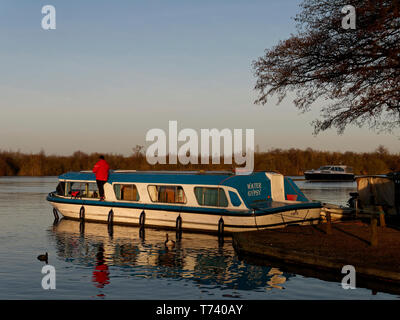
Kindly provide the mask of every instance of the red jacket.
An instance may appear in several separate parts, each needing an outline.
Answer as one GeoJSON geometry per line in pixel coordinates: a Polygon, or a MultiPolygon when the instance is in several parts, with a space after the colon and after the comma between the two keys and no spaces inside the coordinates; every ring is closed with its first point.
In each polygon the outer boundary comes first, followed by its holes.
{"type": "Polygon", "coordinates": [[[108,164],[105,160],[101,159],[95,165],[92,172],[96,174],[96,180],[107,181],[108,179],[108,172],[110,168],[108,164]]]}

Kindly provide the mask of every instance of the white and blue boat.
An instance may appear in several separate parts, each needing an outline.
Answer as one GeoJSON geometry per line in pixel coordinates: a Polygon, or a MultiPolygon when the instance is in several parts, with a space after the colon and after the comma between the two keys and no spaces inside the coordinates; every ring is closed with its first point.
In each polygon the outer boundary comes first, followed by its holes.
{"type": "Polygon", "coordinates": [[[292,180],[280,174],[272,172],[255,172],[249,175],[237,175],[227,172],[126,171],[119,170],[110,172],[108,181],[104,186],[106,200],[100,201],[94,173],[88,172],[70,172],[59,176],[59,184],[54,192],[49,193],[47,200],[52,204],[55,215],[60,213],[66,218],[114,224],[136,225],[140,226],[225,234],[276,227],[281,227],[291,224],[315,224],[320,219],[321,203],[308,200],[292,180]]]}

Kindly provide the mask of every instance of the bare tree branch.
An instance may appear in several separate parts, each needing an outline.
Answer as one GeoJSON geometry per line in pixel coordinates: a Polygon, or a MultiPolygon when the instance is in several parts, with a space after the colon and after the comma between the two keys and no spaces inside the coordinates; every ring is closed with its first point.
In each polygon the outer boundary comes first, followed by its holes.
{"type": "Polygon", "coordinates": [[[315,134],[333,127],[337,129],[338,133],[342,133],[348,125],[366,126],[381,131],[390,131],[400,126],[400,0],[304,0],[301,6],[302,10],[294,19],[297,23],[298,33],[283,41],[271,49],[267,49],[264,55],[253,62],[254,75],[257,79],[255,89],[259,94],[255,103],[264,104],[275,94],[278,98],[278,105],[290,91],[296,94],[294,105],[303,112],[308,111],[317,100],[332,101],[321,108],[321,119],[317,119],[313,122],[315,134]],[[353,5],[356,9],[356,29],[342,29],[343,15],[340,10],[346,5],[353,5]]]}

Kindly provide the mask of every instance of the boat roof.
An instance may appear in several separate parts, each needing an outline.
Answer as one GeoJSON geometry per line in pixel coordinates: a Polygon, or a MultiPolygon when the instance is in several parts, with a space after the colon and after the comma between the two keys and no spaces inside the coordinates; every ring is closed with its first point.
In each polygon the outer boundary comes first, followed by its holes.
{"type": "MultiPolygon", "coordinates": [[[[254,172],[248,175],[235,175],[234,173],[227,171],[213,171],[209,172],[187,171],[112,171],[109,176],[108,183],[119,182],[157,183],[190,184],[224,185],[230,185],[229,180],[243,183],[248,182],[256,178],[266,178],[265,172],[254,172]]],[[[59,180],[80,181],[95,181],[96,178],[94,173],[87,171],[83,171],[81,172],[69,172],[59,176],[59,180]]]]}

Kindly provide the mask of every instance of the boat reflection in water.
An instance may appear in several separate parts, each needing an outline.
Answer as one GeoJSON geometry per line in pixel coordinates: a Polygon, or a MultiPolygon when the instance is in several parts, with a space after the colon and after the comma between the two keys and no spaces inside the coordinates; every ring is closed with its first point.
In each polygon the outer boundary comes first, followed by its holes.
{"type": "Polygon", "coordinates": [[[286,281],[292,275],[267,266],[259,266],[245,263],[236,256],[230,237],[226,237],[222,240],[215,235],[188,233],[184,232],[180,238],[172,231],[149,229],[116,225],[110,228],[107,224],[95,223],[81,223],[74,220],[62,219],[51,228],[50,234],[56,246],[57,255],[65,261],[80,266],[91,266],[93,270],[92,281],[96,287],[102,288],[113,282],[113,276],[134,276],[148,279],[163,278],[195,282],[196,285],[211,286],[222,289],[245,290],[254,290],[283,289],[286,281]],[[165,245],[166,233],[176,242],[174,247],[170,248],[165,245]]]}

